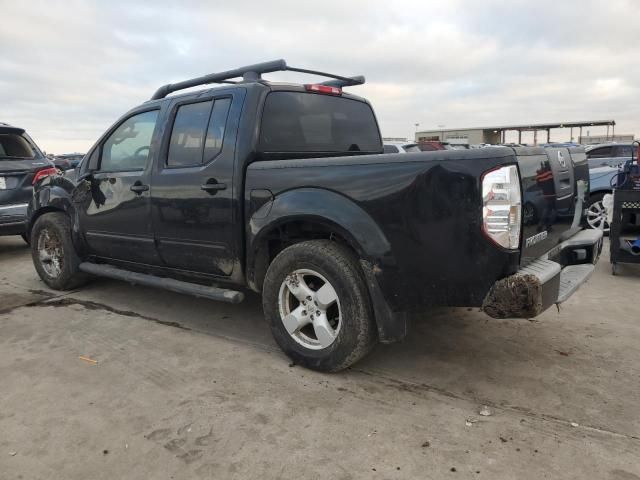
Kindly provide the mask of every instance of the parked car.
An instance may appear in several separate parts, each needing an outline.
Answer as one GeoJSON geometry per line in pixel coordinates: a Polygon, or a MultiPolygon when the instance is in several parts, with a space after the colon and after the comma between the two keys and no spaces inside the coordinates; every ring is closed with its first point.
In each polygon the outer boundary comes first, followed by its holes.
{"type": "Polygon", "coordinates": [[[438,141],[419,141],[417,144],[421,151],[429,151],[446,150],[450,149],[449,143],[438,141]]]}
{"type": "Polygon", "coordinates": [[[58,155],[54,157],[53,161],[56,167],[61,170],[64,171],[76,168],[84,156],[84,154],[78,153],[71,154],[58,155]]]}
{"type": "Polygon", "coordinates": [[[384,150],[384,153],[413,153],[421,151],[417,144],[415,143],[399,142],[385,141],[383,146],[384,150]]]}
{"type": "Polygon", "coordinates": [[[543,149],[490,148],[475,150],[407,153],[385,154],[373,109],[365,99],[344,92],[342,87],[364,83],[363,77],[350,78],[303,70],[335,78],[325,83],[300,85],[262,81],[261,73],[296,69],[279,60],[163,86],[146,102],[125,114],[96,142],[77,171],[77,181],[65,176],[51,177],[38,186],[29,209],[32,256],[37,273],[49,287],[61,290],[79,287],[90,273],[232,303],[242,301],[246,289],[261,294],[264,313],[277,343],[294,362],[321,371],[338,371],[358,361],[378,342],[400,341],[407,333],[409,313],[435,306],[479,306],[491,317],[531,318],[571,295],[592,273],[602,247],[602,231],[583,229],[580,202],[589,178],[583,149],[562,149],[563,161],[543,149]],[[522,196],[524,191],[540,191],[544,206],[539,224],[522,225],[522,196]],[[239,82],[202,91],[167,96],[178,90],[241,77],[239,82]]]}
{"type": "MultiPolygon", "coordinates": [[[[590,193],[586,223],[590,228],[601,229],[607,234],[610,230],[605,209],[602,200],[607,193],[611,193],[615,184],[619,171],[623,164],[632,159],[633,148],[632,143],[612,143],[585,147],[589,165],[590,177],[590,193]]],[[[633,156],[633,158],[637,158],[637,151],[633,156]]]]}
{"type": "Polygon", "coordinates": [[[46,176],[57,173],[55,167],[42,153],[33,140],[26,134],[25,130],[5,123],[0,123],[0,235],[22,235],[25,240],[27,213],[27,207],[32,195],[33,185],[46,176]]]}

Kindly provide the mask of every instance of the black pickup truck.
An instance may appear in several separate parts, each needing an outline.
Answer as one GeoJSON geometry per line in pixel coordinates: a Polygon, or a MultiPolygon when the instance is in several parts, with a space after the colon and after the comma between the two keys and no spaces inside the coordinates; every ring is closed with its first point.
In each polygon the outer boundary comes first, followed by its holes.
{"type": "Polygon", "coordinates": [[[360,359],[378,342],[400,341],[406,334],[408,314],[434,306],[478,306],[495,318],[529,318],[566,299],[591,273],[602,249],[602,232],[582,229],[589,174],[583,149],[497,148],[410,153],[403,155],[385,154],[375,115],[367,100],[345,93],[342,88],[363,83],[363,77],[346,77],[290,67],[282,59],[160,87],[152,99],[126,113],[95,144],[72,176],[53,176],[38,182],[29,210],[29,231],[35,268],[46,284],[55,289],[77,288],[92,274],[233,303],[243,300],[243,289],[261,293],[265,315],[278,344],[296,362],[317,370],[338,371],[360,359]],[[260,75],[278,70],[328,76],[330,81],[301,85],[266,82],[260,75]],[[216,88],[166,97],[172,92],[210,83],[221,84],[216,88]]]}

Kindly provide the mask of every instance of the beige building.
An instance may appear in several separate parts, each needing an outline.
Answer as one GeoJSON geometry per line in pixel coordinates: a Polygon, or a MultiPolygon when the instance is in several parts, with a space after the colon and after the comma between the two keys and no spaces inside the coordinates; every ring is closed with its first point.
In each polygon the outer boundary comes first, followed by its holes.
{"type": "Polygon", "coordinates": [[[522,143],[522,132],[534,132],[534,144],[552,142],[551,129],[570,129],[570,139],[574,140],[574,129],[577,129],[578,138],[582,137],[582,127],[590,128],[600,126],[606,126],[606,135],[602,135],[602,138],[609,138],[609,142],[615,135],[615,128],[616,122],[612,120],[598,120],[594,121],[565,122],[538,124],[510,125],[504,126],[452,129],[445,128],[415,132],[415,141],[440,141],[455,145],[494,144],[505,143],[506,131],[518,131],[518,143],[522,143]]]}
{"type": "Polygon", "coordinates": [[[448,129],[416,132],[416,142],[425,141],[440,141],[449,143],[453,145],[467,145],[487,143],[494,144],[502,143],[501,135],[499,130],[482,128],[476,128],[472,129],[448,129]]]}

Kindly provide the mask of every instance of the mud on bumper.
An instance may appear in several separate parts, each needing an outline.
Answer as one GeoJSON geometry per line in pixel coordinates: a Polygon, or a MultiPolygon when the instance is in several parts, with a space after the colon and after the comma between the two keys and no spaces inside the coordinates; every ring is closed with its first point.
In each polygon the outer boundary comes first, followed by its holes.
{"type": "Polygon", "coordinates": [[[496,282],[484,299],[482,308],[486,314],[494,318],[532,318],[540,314],[552,305],[564,302],[591,276],[602,250],[603,234],[601,230],[583,230],[567,240],[554,249],[552,254],[547,254],[522,268],[517,273],[496,282]]]}

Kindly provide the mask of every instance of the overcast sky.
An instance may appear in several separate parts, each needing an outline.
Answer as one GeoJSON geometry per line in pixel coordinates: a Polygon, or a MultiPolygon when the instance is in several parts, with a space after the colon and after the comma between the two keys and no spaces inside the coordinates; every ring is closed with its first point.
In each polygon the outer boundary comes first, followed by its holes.
{"type": "MultiPolygon", "coordinates": [[[[450,0],[428,1],[323,0],[305,1],[264,0],[140,2],[126,1],[70,1],[0,0],[0,120],[26,128],[45,151],[59,153],[87,150],[104,130],[127,110],[149,98],[158,85],[266,60],[285,58],[290,65],[350,75],[365,74],[368,84],[350,90],[371,99],[385,136],[411,137],[418,122],[421,129],[548,122],[615,118],[617,133],[640,133],[640,0],[566,1],[526,0],[450,0]]],[[[300,80],[297,76],[277,74],[267,78],[300,80]]],[[[556,139],[566,139],[568,134],[556,133],[556,139]]],[[[591,130],[591,135],[605,132],[602,128],[591,130]]]]}

